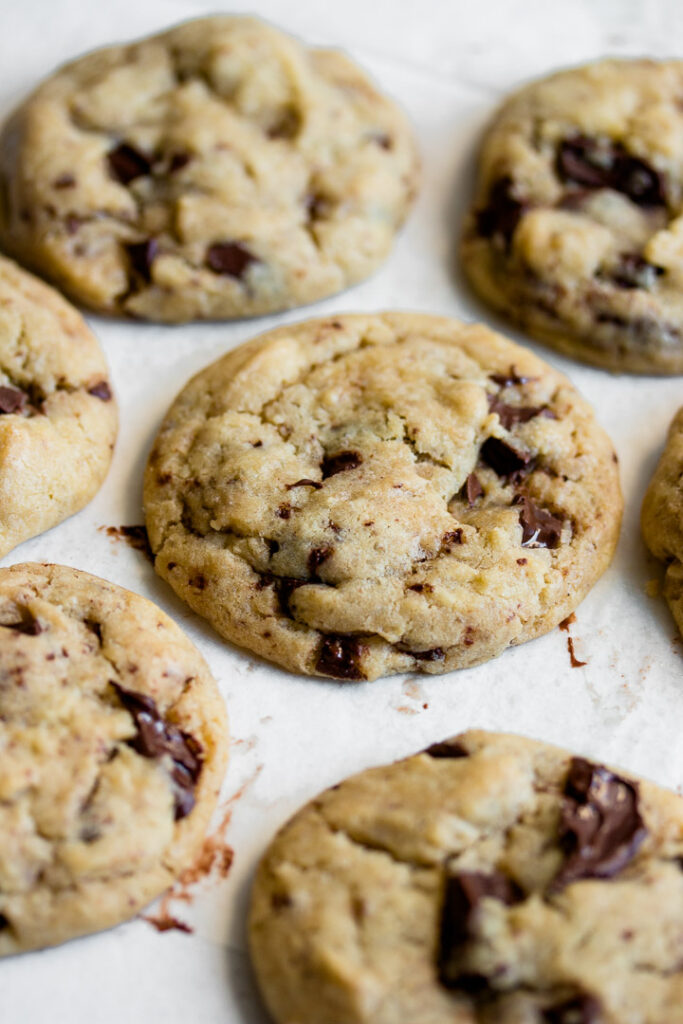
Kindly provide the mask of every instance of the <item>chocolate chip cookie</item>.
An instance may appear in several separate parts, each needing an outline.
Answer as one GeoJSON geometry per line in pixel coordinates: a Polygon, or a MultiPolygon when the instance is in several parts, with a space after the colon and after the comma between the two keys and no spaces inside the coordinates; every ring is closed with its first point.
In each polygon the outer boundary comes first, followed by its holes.
{"type": "Polygon", "coordinates": [[[183,869],[191,865],[201,845],[222,778],[227,744],[225,711],[217,687],[200,654],[167,615],[149,601],[94,576],[58,565],[23,564],[0,570],[0,956],[46,946],[112,926],[131,917],[166,888],[183,869]]]}
{"type": "Polygon", "coordinates": [[[612,370],[664,374],[683,373],[683,108],[683,61],[608,60],[556,74],[523,88],[503,105],[483,141],[474,206],[467,221],[461,253],[463,268],[482,297],[537,338],[574,357],[612,370]]]}
{"type": "Polygon", "coordinates": [[[101,486],[110,464],[117,428],[117,412],[105,360],[97,341],[77,312],[57,292],[0,256],[0,558],[19,543],[50,528],[86,505],[101,486]]]}
{"type": "Polygon", "coordinates": [[[320,319],[280,328],[235,349],[191,380],[168,412],[149,458],[144,491],[147,525],[157,571],[195,611],[206,617],[223,636],[293,671],[359,681],[402,670],[438,673],[479,663],[554,627],[575,608],[610,561],[618,534],[622,505],[614,450],[590,410],[567,380],[526,350],[483,327],[425,315],[385,314],[320,319]]]}
{"type": "Polygon", "coordinates": [[[474,731],[435,745],[403,761],[364,772],[328,790],[305,807],[280,832],[263,857],[253,889],[250,922],[250,947],[262,993],[275,1021],[304,1024],[676,1024],[683,1022],[683,797],[556,748],[520,737],[474,731]]]}
{"type": "Polygon", "coordinates": [[[674,418],[669,430],[666,446],[645,495],[641,516],[642,533],[648,547],[657,558],[666,564],[664,593],[679,629],[683,634],[683,407],[674,418]]]}
{"type": "Polygon", "coordinates": [[[101,49],[63,67],[37,89],[7,123],[0,139],[0,241],[7,251],[54,281],[75,300],[99,312],[170,322],[264,314],[318,300],[365,278],[384,260],[413,200],[417,179],[416,145],[403,113],[378,92],[366,75],[341,53],[307,48],[264,22],[244,17],[216,16],[192,21],[132,44],[101,49]]]}

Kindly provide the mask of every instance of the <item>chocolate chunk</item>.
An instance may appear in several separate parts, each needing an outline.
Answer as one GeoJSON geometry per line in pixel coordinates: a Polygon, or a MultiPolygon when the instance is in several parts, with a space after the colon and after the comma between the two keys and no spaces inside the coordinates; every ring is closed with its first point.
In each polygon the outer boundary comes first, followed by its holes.
{"type": "Polygon", "coordinates": [[[22,607],[20,610],[21,620],[17,622],[2,624],[3,628],[8,628],[25,635],[36,636],[44,632],[45,628],[27,607],[22,607]]]}
{"type": "Polygon", "coordinates": [[[638,254],[628,253],[621,256],[617,265],[611,275],[612,280],[619,286],[626,289],[640,288],[648,291],[655,283],[658,277],[664,273],[664,269],[649,262],[638,254]]]}
{"type": "Polygon", "coordinates": [[[322,547],[314,548],[309,554],[307,562],[308,568],[311,575],[315,575],[317,570],[333,553],[334,549],[330,546],[324,546],[322,547]]]}
{"type": "Polygon", "coordinates": [[[157,759],[169,754],[172,761],[171,776],[174,785],[175,803],[175,819],[179,820],[189,814],[195,803],[194,790],[202,769],[201,747],[195,738],[164,719],[159,712],[156,703],[152,698],[138,692],[130,691],[111,681],[120,701],[133,718],[137,732],[134,737],[125,742],[145,758],[157,759]]]}
{"type": "Polygon", "coordinates": [[[321,220],[328,218],[333,208],[333,202],[327,197],[318,193],[314,193],[305,195],[303,203],[308,219],[312,221],[321,220]]]}
{"type": "Polygon", "coordinates": [[[361,453],[353,451],[343,451],[333,455],[324,457],[321,466],[323,479],[327,478],[341,472],[357,468],[363,461],[361,453]]]}
{"type": "Polygon", "coordinates": [[[506,430],[510,430],[516,423],[525,423],[542,413],[546,407],[541,406],[537,407],[527,406],[511,406],[501,401],[497,395],[489,395],[488,398],[489,409],[492,414],[497,414],[502,425],[506,430]]]}
{"type": "Polygon", "coordinates": [[[480,451],[480,455],[484,462],[488,465],[501,477],[511,477],[516,474],[523,475],[532,471],[534,464],[533,457],[528,453],[520,451],[502,439],[490,436],[483,444],[480,451]]]}
{"type": "Polygon", "coordinates": [[[441,542],[442,548],[448,551],[453,544],[460,544],[464,543],[463,538],[463,528],[458,528],[452,531],[447,531],[443,536],[441,542]]]}
{"type": "Polygon", "coordinates": [[[538,378],[527,377],[519,375],[512,364],[508,374],[493,374],[489,375],[489,379],[496,383],[502,388],[506,388],[510,386],[522,385],[538,378]]]}
{"type": "Polygon", "coordinates": [[[268,547],[269,553],[270,558],[280,550],[280,545],[277,540],[271,539],[266,538],[266,543],[268,547]]]}
{"type": "Polygon", "coordinates": [[[287,503],[282,503],[275,512],[277,516],[282,519],[287,520],[291,517],[292,511],[292,507],[287,503]]]}
{"type": "Polygon", "coordinates": [[[472,508],[476,501],[484,492],[478,477],[475,473],[470,473],[467,478],[465,483],[461,489],[460,494],[461,498],[467,501],[468,505],[472,508]]]}
{"type": "Polygon", "coordinates": [[[445,654],[442,648],[436,646],[436,648],[419,651],[412,650],[406,651],[415,659],[421,661],[441,661],[445,659],[445,654]]]}
{"type": "Polygon", "coordinates": [[[0,414],[11,414],[23,412],[26,406],[28,400],[28,396],[23,390],[13,387],[4,385],[0,387],[0,414]]]}
{"type": "Polygon", "coordinates": [[[306,486],[312,487],[314,489],[319,489],[322,487],[322,483],[311,479],[306,478],[302,478],[294,483],[286,485],[286,489],[288,490],[299,487],[306,486]]]}
{"type": "Polygon", "coordinates": [[[527,203],[514,196],[515,183],[511,177],[507,176],[496,181],[491,188],[487,205],[476,214],[477,228],[479,234],[485,238],[491,238],[500,237],[509,246],[512,237],[522,215],[528,207],[527,203]]]}
{"type": "Polygon", "coordinates": [[[147,156],[126,143],[122,143],[108,153],[107,158],[111,176],[124,185],[128,184],[139,177],[149,175],[151,170],[151,163],[147,156]]]}
{"type": "Polygon", "coordinates": [[[206,255],[206,264],[214,273],[233,277],[237,279],[243,278],[249,266],[253,263],[259,262],[256,256],[251,253],[247,247],[238,242],[217,242],[208,247],[206,255]]]}
{"type": "Polygon", "coordinates": [[[168,168],[169,173],[175,173],[183,169],[191,161],[191,156],[186,152],[182,152],[175,152],[170,156],[168,168]]]}
{"type": "Polygon", "coordinates": [[[426,583],[417,583],[412,585],[408,585],[406,589],[419,593],[433,593],[433,585],[426,583]]]}
{"type": "Polygon", "coordinates": [[[289,600],[292,594],[297,588],[306,584],[306,580],[290,577],[277,576],[269,572],[259,574],[260,578],[257,588],[262,589],[267,586],[273,586],[279,602],[282,613],[286,615],[290,615],[289,600]]]}
{"type": "Polygon", "coordinates": [[[53,182],[53,188],[58,190],[67,189],[76,186],[76,179],[74,175],[70,173],[63,173],[56,178],[53,182]]]}
{"type": "Polygon", "coordinates": [[[450,988],[462,988],[464,980],[471,976],[462,972],[459,965],[463,946],[474,932],[478,907],[483,898],[489,897],[510,905],[521,901],[524,895],[515,883],[498,871],[488,874],[481,872],[463,872],[446,876],[440,926],[440,935],[437,966],[441,983],[450,988]]]}
{"type": "Polygon", "coordinates": [[[520,506],[519,517],[522,528],[522,546],[546,547],[553,550],[560,544],[564,520],[539,507],[526,495],[516,495],[513,500],[513,504],[520,506]]]}
{"type": "Polygon", "coordinates": [[[335,678],[349,680],[364,680],[366,676],[362,670],[362,658],[368,648],[358,637],[332,634],[323,636],[320,650],[316,664],[317,671],[335,678]]]}
{"type": "Polygon", "coordinates": [[[10,927],[10,923],[8,918],[4,914],[0,913],[0,931],[1,931],[10,927]]]}
{"type": "Polygon", "coordinates": [[[468,757],[469,753],[457,739],[449,739],[435,743],[427,748],[422,752],[432,757],[439,759],[455,759],[468,757]]]}
{"type": "Polygon", "coordinates": [[[97,383],[88,389],[88,393],[93,396],[96,397],[105,402],[112,400],[112,393],[108,382],[103,380],[97,383]]]}
{"type": "Polygon", "coordinates": [[[594,997],[585,995],[580,995],[548,1008],[543,1011],[543,1020],[549,1024],[597,1024],[601,1018],[602,1007],[599,1001],[594,997]]]}
{"type": "Polygon", "coordinates": [[[126,250],[132,267],[136,274],[148,283],[151,279],[151,269],[155,258],[157,257],[159,249],[159,243],[154,237],[142,242],[127,245],[126,250]]]}
{"type": "Polygon", "coordinates": [[[393,147],[393,141],[390,135],[384,132],[377,131],[370,134],[369,139],[381,148],[388,151],[391,151],[393,147]]]}
{"type": "Polygon", "coordinates": [[[565,786],[561,812],[560,841],[567,858],[552,883],[551,890],[557,890],[575,881],[586,878],[609,878],[619,873],[631,860],[647,835],[647,830],[638,808],[638,788],[636,783],[627,781],[611,772],[606,768],[581,758],[572,758],[565,786]]]}
{"type": "Polygon", "coordinates": [[[610,188],[626,195],[635,203],[644,207],[662,206],[666,205],[664,185],[662,177],[644,161],[631,155],[622,144],[613,142],[605,137],[600,138],[580,135],[561,141],[557,152],[556,165],[557,171],[562,179],[592,189],[610,188]]]}

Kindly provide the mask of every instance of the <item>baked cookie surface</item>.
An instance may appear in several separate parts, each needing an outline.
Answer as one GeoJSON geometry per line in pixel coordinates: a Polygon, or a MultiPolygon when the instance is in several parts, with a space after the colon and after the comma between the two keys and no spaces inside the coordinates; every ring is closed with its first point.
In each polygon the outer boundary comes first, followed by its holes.
{"type": "Polygon", "coordinates": [[[266,851],[255,878],[250,915],[250,948],[261,991],[275,1021],[302,1024],[635,1024],[681,1024],[683,1016],[683,799],[671,792],[542,743],[513,736],[472,731],[394,764],[365,771],[322,793],[284,826],[266,851]]]}
{"type": "Polygon", "coordinates": [[[641,523],[643,536],[650,551],[667,566],[665,576],[664,593],[678,627],[683,635],[683,407],[673,419],[669,430],[665,449],[646,492],[641,513],[641,523]]]}
{"type": "Polygon", "coordinates": [[[169,322],[263,314],[318,300],[370,275],[384,259],[413,199],[417,180],[417,157],[412,132],[401,112],[377,91],[366,75],[341,53],[309,49],[267,24],[251,18],[215,16],[186,23],[139,42],[95,51],[61,68],[35,91],[4,127],[0,145],[0,242],[10,253],[54,281],[75,300],[97,311],[169,322]]]}
{"type": "Polygon", "coordinates": [[[467,220],[461,250],[461,263],[474,288],[483,298],[537,338],[574,357],[612,370],[662,374],[683,372],[683,111],[679,102],[683,89],[683,61],[607,60],[551,75],[518,91],[501,108],[483,140],[474,205],[467,220]]]}
{"type": "Polygon", "coordinates": [[[354,680],[403,671],[441,672],[476,664],[550,629],[571,612],[608,564],[617,540],[622,504],[613,449],[589,408],[565,378],[527,351],[483,327],[430,316],[399,314],[345,316],[304,322],[274,330],[232,351],[191,380],[168,411],[149,458],[144,487],[145,514],[157,572],[226,638],[295,671],[354,680]]]}
{"type": "Polygon", "coordinates": [[[110,464],[117,430],[117,411],[109,380],[108,369],[100,346],[79,314],[55,291],[8,260],[0,257],[0,558],[19,543],[50,528],[86,505],[102,484],[110,464]]]}
{"type": "Polygon", "coordinates": [[[203,658],[169,617],[149,601],[94,576],[58,565],[22,564],[0,571],[0,956],[54,944],[114,925],[131,917],[163,891],[199,852],[222,779],[227,745],[226,717],[220,694],[203,658]]]}

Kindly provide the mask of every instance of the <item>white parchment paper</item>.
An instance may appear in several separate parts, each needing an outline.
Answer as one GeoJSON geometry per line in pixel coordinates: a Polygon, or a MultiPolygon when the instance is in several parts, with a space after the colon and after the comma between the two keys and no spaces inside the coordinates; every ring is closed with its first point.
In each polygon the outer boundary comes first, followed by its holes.
{"type": "MultiPolygon", "coordinates": [[[[675,0],[475,0],[346,0],[338,5],[314,0],[260,0],[248,8],[313,43],[346,47],[407,110],[418,131],[424,165],[421,197],[390,259],[372,280],[307,310],[231,325],[203,324],[172,328],[90,319],[109,360],[121,412],[121,427],[112,471],[98,496],[84,512],[15,550],[2,564],[31,560],[62,562],[96,573],[155,600],[181,624],[209,661],[229,709],[233,744],[220,813],[235,860],[226,880],[207,880],[191,889],[192,901],[172,900],[168,909],[195,931],[159,933],[142,920],[47,951],[17,957],[0,963],[0,1024],[187,1024],[266,1024],[247,962],[244,924],[249,884],[257,860],[279,824],[320,789],[355,771],[399,757],[468,726],[515,731],[619,764],[680,790],[683,779],[683,677],[675,627],[662,598],[647,597],[644,584],[661,573],[645,551],[638,528],[640,503],[673,413],[683,401],[682,378],[618,377],[570,362],[508,330],[568,375],[594,405],[619,454],[627,512],[614,564],[580,607],[571,630],[582,668],[571,668],[566,634],[558,630],[478,668],[441,677],[395,677],[357,686],[293,677],[223,642],[179,601],[139,553],[108,537],[101,526],[141,523],[141,476],[149,446],[167,406],[189,376],[238,343],[277,324],[328,313],[402,308],[477,319],[507,329],[472,298],[454,269],[454,242],[470,189],[477,138],[500,97],[523,79],[604,54],[683,55],[683,7],[675,0]]],[[[109,4],[84,0],[0,0],[0,112],[2,116],[55,65],[91,47],[131,38],[208,11],[199,0],[122,0],[109,4]]]]}

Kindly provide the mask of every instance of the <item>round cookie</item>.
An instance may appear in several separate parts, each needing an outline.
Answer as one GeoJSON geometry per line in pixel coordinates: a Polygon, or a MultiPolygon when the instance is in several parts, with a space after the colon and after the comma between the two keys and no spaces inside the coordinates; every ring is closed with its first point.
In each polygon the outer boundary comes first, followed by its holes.
{"type": "Polygon", "coordinates": [[[430,316],[397,313],[314,320],[280,328],[235,349],[192,379],[171,406],[150,455],[143,488],[147,525],[157,572],[226,638],[295,671],[347,679],[369,679],[400,671],[442,672],[475,664],[552,628],[575,608],[610,561],[618,534],[622,505],[614,450],[586,404],[566,379],[530,353],[483,327],[430,316]]]}
{"type": "Polygon", "coordinates": [[[101,486],[110,464],[117,430],[117,411],[108,378],[107,366],[99,345],[79,314],[56,292],[8,260],[0,257],[0,558],[19,543],[50,528],[86,505],[101,486]]]}
{"type": "Polygon", "coordinates": [[[172,620],[149,601],[94,576],[58,565],[22,564],[0,572],[0,956],[46,946],[112,926],[131,917],[163,891],[199,852],[221,783],[227,748],[226,716],[219,692],[203,658],[172,620]]]}
{"type": "Polygon", "coordinates": [[[415,141],[406,119],[355,64],[338,52],[308,49],[290,37],[256,19],[223,15],[194,20],[138,42],[99,50],[66,65],[44,82],[9,120],[0,139],[0,242],[9,252],[55,282],[75,300],[97,311],[168,322],[265,314],[322,299],[370,275],[385,258],[415,196],[418,168],[415,141]]]}
{"type": "Polygon", "coordinates": [[[669,430],[666,446],[645,495],[641,515],[641,524],[643,536],[648,547],[654,556],[666,564],[664,593],[679,629],[683,634],[683,407],[674,418],[669,430]]]}
{"type": "Polygon", "coordinates": [[[275,1021],[285,1024],[623,1024],[680,1024],[683,1019],[683,970],[681,960],[683,925],[683,798],[648,782],[624,776],[555,747],[514,736],[473,731],[391,765],[368,770],[326,791],[300,811],[277,835],[262,860],[254,883],[250,916],[250,949],[261,991],[275,1021]]]}
{"type": "Polygon", "coordinates": [[[462,266],[478,294],[534,336],[573,357],[617,371],[668,374],[683,373],[683,110],[679,101],[683,90],[683,61],[607,60],[555,74],[525,87],[504,103],[487,133],[480,156],[478,182],[461,249],[462,266]]]}

